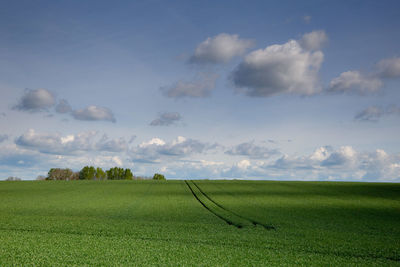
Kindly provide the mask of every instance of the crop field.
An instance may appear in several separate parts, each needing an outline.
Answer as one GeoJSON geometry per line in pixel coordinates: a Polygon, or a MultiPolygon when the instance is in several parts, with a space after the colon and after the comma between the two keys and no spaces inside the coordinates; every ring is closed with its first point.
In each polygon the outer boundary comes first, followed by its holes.
{"type": "Polygon", "coordinates": [[[400,266],[400,184],[317,182],[232,181],[62,181],[0,182],[0,266],[20,265],[29,266],[115,265],[208,266],[261,266],[284,265],[327,266],[400,266]]]}

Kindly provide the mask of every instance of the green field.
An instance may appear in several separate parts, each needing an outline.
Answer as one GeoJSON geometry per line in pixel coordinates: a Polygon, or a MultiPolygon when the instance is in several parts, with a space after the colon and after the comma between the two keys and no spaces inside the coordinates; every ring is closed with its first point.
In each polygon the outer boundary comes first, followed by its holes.
{"type": "Polygon", "coordinates": [[[400,184],[316,182],[228,181],[135,181],[34,181],[30,182],[0,182],[0,266],[21,265],[50,265],[54,266],[89,265],[125,265],[214,266],[219,265],[240,266],[300,265],[311,266],[400,266],[400,184]]]}

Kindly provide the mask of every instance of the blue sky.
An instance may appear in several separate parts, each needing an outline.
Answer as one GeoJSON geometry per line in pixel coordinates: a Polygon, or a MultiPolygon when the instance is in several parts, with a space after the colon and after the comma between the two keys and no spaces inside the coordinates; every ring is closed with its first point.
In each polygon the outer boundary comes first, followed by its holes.
{"type": "Polygon", "coordinates": [[[28,180],[46,174],[50,167],[67,167],[77,170],[88,164],[108,168],[114,166],[130,167],[137,175],[151,175],[155,172],[164,173],[167,178],[217,178],[370,181],[400,181],[400,103],[400,4],[396,1],[218,1],[62,1],[1,1],[0,18],[0,180],[14,175],[28,180]]]}

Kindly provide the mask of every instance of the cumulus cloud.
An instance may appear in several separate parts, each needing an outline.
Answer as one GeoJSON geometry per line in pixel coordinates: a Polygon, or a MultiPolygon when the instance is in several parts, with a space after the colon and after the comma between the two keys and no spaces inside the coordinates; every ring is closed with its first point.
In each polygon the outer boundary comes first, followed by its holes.
{"type": "Polygon", "coordinates": [[[232,79],[239,92],[244,92],[246,95],[256,97],[266,97],[277,94],[288,93],[303,95],[311,95],[319,92],[321,89],[318,82],[318,72],[323,61],[324,56],[321,51],[309,51],[304,49],[298,41],[291,40],[286,43],[281,45],[272,45],[265,48],[254,51],[247,55],[244,59],[231,74],[232,79]]]}
{"type": "Polygon", "coordinates": [[[182,116],[177,112],[167,112],[159,114],[158,118],[154,119],[150,124],[152,126],[169,126],[174,124],[182,119],[182,116]]]}
{"type": "Polygon", "coordinates": [[[106,121],[117,122],[116,121],[113,114],[111,110],[105,107],[101,107],[93,105],[87,107],[82,109],[74,110],[72,114],[74,118],[78,120],[93,121],[99,121],[101,120],[106,121]]]}
{"type": "Polygon", "coordinates": [[[98,151],[115,152],[122,152],[128,150],[128,142],[123,138],[110,139],[107,135],[103,135],[101,139],[96,141],[98,132],[94,131],[91,131],[67,135],[62,135],[58,133],[39,133],[32,129],[29,129],[28,131],[15,139],[15,144],[23,148],[41,152],[41,153],[61,155],[70,155],[82,152],[98,151]]]}
{"type": "Polygon", "coordinates": [[[376,68],[377,66],[378,72],[380,77],[385,78],[396,78],[400,77],[400,58],[398,57],[393,57],[395,58],[384,59],[378,62],[376,68]]]}
{"type": "Polygon", "coordinates": [[[383,84],[380,78],[375,77],[371,75],[365,75],[358,71],[348,71],[342,73],[337,77],[333,79],[330,83],[329,90],[330,92],[343,93],[354,93],[362,95],[379,91],[383,84]]]}
{"type": "Polygon", "coordinates": [[[267,158],[280,153],[275,149],[271,149],[267,147],[263,146],[256,145],[254,142],[245,142],[233,147],[225,152],[225,154],[234,155],[247,156],[251,158],[267,158]]]}
{"type": "Polygon", "coordinates": [[[258,179],[307,180],[341,180],[390,181],[400,181],[400,154],[388,154],[384,150],[380,149],[370,152],[364,152],[356,151],[352,146],[344,146],[336,148],[330,146],[318,147],[312,154],[300,156],[283,155],[281,158],[266,161],[253,159],[253,160],[244,159],[231,164],[224,162],[175,161],[168,165],[164,165],[164,169],[169,176],[179,178],[183,177],[200,178],[244,178],[258,179]]]}
{"type": "Polygon", "coordinates": [[[394,114],[400,115],[400,107],[399,107],[395,105],[392,105],[385,108],[377,106],[371,106],[359,112],[355,115],[354,119],[358,121],[362,121],[377,122],[381,117],[394,114]]]}
{"type": "Polygon", "coordinates": [[[23,111],[35,112],[48,110],[50,108],[54,106],[55,102],[55,98],[53,94],[49,91],[41,88],[42,89],[29,89],[25,90],[24,94],[21,98],[18,103],[14,108],[15,109],[23,111]]]}
{"type": "Polygon", "coordinates": [[[389,155],[384,150],[378,149],[373,152],[362,152],[356,151],[352,146],[343,146],[336,149],[329,146],[317,148],[311,155],[299,156],[293,156],[285,155],[271,163],[264,163],[250,167],[261,173],[271,173],[280,177],[291,177],[292,179],[339,180],[362,180],[375,181],[379,180],[386,181],[393,181],[400,180],[400,154],[395,154],[389,155]]]}
{"type": "Polygon", "coordinates": [[[363,179],[373,181],[377,180],[390,181],[400,181],[400,155],[390,155],[382,149],[378,149],[372,153],[365,153],[361,158],[361,164],[360,168],[365,172],[363,175],[363,179]]]}
{"type": "Polygon", "coordinates": [[[56,106],[56,108],[55,108],[57,113],[62,113],[60,114],[69,113],[73,110],[72,109],[70,105],[67,100],[63,99],[61,99],[56,106]]]}
{"type": "Polygon", "coordinates": [[[363,95],[380,91],[384,84],[384,79],[392,79],[400,77],[400,58],[395,57],[381,60],[375,65],[375,72],[363,73],[357,70],[346,71],[342,73],[331,81],[328,90],[329,92],[344,93],[355,93],[361,95],[363,95]]]}
{"type": "Polygon", "coordinates": [[[186,81],[182,80],[171,86],[163,87],[160,88],[161,92],[167,97],[174,98],[182,98],[186,97],[195,98],[202,98],[210,96],[215,86],[216,79],[217,79],[219,75],[213,74],[200,73],[194,80],[190,81],[186,81]]]}
{"type": "Polygon", "coordinates": [[[126,151],[128,148],[128,142],[123,137],[115,139],[109,139],[107,135],[104,134],[103,136],[96,145],[96,149],[100,151],[119,152],[126,151]]]}
{"type": "Polygon", "coordinates": [[[211,145],[197,140],[192,139],[188,139],[179,135],[176,139],[170,142],[166,142],[159,138],[154,138],[146,142],[143,142],[131,150],[131,153],[133,161],[142,162],[152,163],[159,162],[160,158],[164,157],[185,157],[194,154],[202,153],[208,150],[215,148],[215,145],[211,145]]]}
{"type": "Polygon", "coordinates": [[[43,153],[56,154],[67,154],[79,151],[86,151],[93,150],[93,139],[97,132],[93,131],[86,132],[73,135],[69,135],[63,136],[58,133],[37,133],[34,129],[29,129],[27,132],[16,138],[15,143],[19,146],[24,147],[30,149],[39,151],[43,153]]]}
{"type": "Polygon", "coordinates": [[[357,152],[350,146],[343,146],[338,149],[338,150],[331,152],[329,156],[325,159],[321,161],[321,166],[337,166],[350,165],[354,164],[357,159],[357,152]]]}
{"type": "Polygon", "coordinates": [[[313,31],[309,33],[304,34],[302,37],[299,42],[302,47],[306,50],[320,50],[323,46],[323,45],[327,43],[328,39],[327,35],[324,30],[319,30],[317,31],[313,31]]]}
{"type": "Polygon", "coordinates": [[[240,39],[238,34],[230,34],[222,33],[218,35],[213,37],[209,37],[204,41],[198,45],[190,59],[189,62],[194,63],[214,63],[212,64],[221,63],[226,63],[236,56],[244,54],[246,50],[253,46],[254,42],[252,40],[240,39]]]}

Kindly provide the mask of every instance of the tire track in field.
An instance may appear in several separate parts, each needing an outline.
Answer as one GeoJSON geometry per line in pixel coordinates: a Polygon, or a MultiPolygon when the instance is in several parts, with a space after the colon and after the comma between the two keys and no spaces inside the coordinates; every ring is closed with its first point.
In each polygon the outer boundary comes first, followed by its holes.
{"type": "Polygon", "coordinates": [[[245,216],[243,216],[225,207],[218,203],[210,197],[193,181],[191,181],[206,198],[212,202],[217,206],[226,211],[233,214],[234,215],[250,222],[255,226],[259,225],[263,227],[268,230],[276,230],[276,228],[272,225],[262,223],[252,219],[245,216]]]}
{"type": "Polygon", "coordinates": [[[209,207],[201,200],[200,199],[197,195],[193,190],[193,189],[190,185],[187,180],[184,180],[184,181],[197,201],[205,208],[210,212],[219,218],[227,223],[227,224],[232,225],[240,229],[240,228],[244,227],[240,224],[236,223],[229,219],[221,215],[214,211],[209,207]]]}

